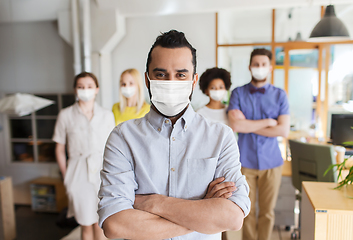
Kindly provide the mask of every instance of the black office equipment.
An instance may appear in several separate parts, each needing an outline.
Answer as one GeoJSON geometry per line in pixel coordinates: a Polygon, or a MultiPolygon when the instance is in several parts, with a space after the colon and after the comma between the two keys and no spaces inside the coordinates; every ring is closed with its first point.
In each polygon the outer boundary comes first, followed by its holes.
{"type": "Polygon", "coordinates": [[[344,142],[353,142],[353,128],[352,130],[353,124],[353,114],[332,114],[331,121],[331,134],[332,144],[337,145],[341,145],[349,148],[353,148],[353,144],[347,144],[344,142]]]}

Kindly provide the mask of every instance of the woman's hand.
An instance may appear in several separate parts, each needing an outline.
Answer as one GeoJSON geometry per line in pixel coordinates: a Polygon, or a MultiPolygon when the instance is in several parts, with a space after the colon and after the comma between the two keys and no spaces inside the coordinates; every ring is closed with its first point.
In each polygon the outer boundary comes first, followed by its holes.
{"type": "Polygon", "coordinates": [[[57,162],[59,166],[60,171],[63,177],[64,180],[65,178],[67,166],[66,168],[66,159],[65,146],[64,144],[56,143],[55,152],[57,162]]]}

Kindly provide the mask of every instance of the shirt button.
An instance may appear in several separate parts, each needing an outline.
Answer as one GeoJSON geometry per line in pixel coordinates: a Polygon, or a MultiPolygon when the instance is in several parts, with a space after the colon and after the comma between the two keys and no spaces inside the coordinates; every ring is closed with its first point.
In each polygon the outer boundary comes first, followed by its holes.
{"type": "Polygon", "coordinates": [[[171,168],[171,172],[172,170],[174,173],[175,169],[176,168],[171,168]]]}
{"type": "Polygon", "coordinates": [[[185,131],[187,129],[187,125],[185,125],[185,131]]]}
{"type": "Polygon", "coordinates": [[[169,124],[169,120],[165,120],[165,123],[168,124],[169,124]]]}
{"type": "Polygon", "coordinates": [[[161,128],[158,128],[159,133],[161,130],[161,128]]]}
{"type": "Polygon", "coordinates": [[[175,141],[175,139],[176,138],[172,137],[172,140],[175,141]]]}

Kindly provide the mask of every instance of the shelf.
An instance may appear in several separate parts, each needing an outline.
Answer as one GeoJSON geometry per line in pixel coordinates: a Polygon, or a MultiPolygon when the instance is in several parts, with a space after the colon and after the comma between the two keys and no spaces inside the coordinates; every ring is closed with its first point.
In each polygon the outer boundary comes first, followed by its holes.
{"type": "Polygon", "coordinates": [[[64,186],[62,180],[59,178],[42,177],[31,181],[31,188],[32,210],[39,212],[60,212],[63,208],[67,206],[67,199],[64,186]]]}

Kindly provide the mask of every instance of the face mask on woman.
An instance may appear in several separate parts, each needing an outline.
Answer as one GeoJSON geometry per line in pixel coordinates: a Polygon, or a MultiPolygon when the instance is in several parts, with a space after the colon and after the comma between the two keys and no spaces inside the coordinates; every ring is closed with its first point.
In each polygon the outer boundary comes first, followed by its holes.
{"type": "Polygon", "coordinates": [[[182,111],[183,111],[190,102],[189,98],[192,92],[192,87],[193,81],[175,81],[169,80],[163,81],[165,80],[150,80],[148,76],[147,76],[150,83],[151,101],[158,111],[164,115],[168,117],[176,116],[182,111]]]}
{"type": "Polygon", "coordinates": [[[209,97],[215,101],[221,101],[224,97],[227,91],[225,90],[209,90],[209,97]]]}
{"type": "Polygon", "coordinates": [[[134,95],[136,91],[136,87],[121,87],[121,92],[124,97],[129,98],[133,96],[134,96],[134,95]]]}
{"type": "Polygon", "coordinates": [[[85,101],[89,101],[92,100],[95,96],[95,91],[97,90],[93,89],[77,89],[77,97],[81,100],[87,102],[85,101]]]}

